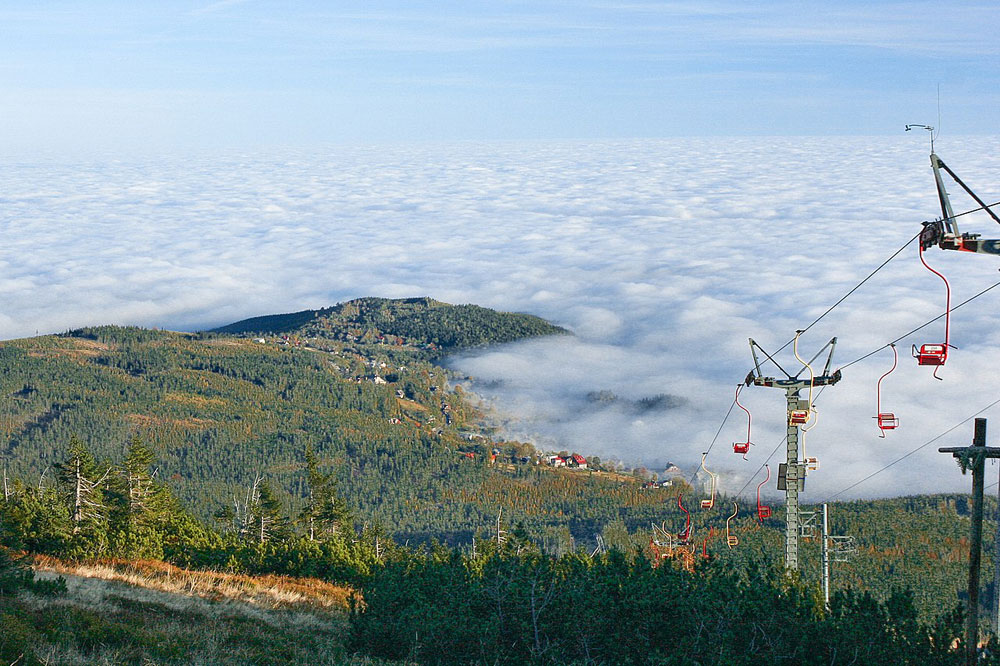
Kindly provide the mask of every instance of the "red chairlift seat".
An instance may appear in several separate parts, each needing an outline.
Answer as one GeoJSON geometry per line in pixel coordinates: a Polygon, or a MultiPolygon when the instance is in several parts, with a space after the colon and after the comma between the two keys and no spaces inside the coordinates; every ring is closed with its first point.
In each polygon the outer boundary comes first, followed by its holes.
{"type": "Polygon", "coordinates": [[[947,344],[922,344],[918,352],[914,344],[912,354],[918,361],[918,365],[940,366],[945,364],[947,357],[947,344]]]}
{"type": "Polygon", "coordinates": [[[884,379],[896,369],[898,360],[898,354],[894,343],[890,343],[890,347],[893,353],[893,364],[891,368],[879,378],[877,385],[877,415],[874,417],[880,430],[880,437],[885,438],[885,431],[895,429],[899,424],[898,420],[892,412],[881,412],[881,384],[884,379]]]}
{"type": "Polygon", "coordinates": [[[733,446],[734,453],[740,454],[744,454],[748,453],[751,443],[749,442],[735,442],[733,446]]]}
{"type": "Polygon", "coordinates": [[[766,478],[757,486],[757,512],[758,520],[762,522],[763,520],[768,519],[771,515],[771,506],[761,504],[760,491],[762,486],[769,480],[770,476],[769,466],[765,463],[765,467],[767,474],[766,478]]]}
{"type": "Polygon", "coordinates": [[[810,414],[809,410],[791,410],[789,413],[789,425],[801,425],[806,424],[809,420],[810,414]]]}
{"type": "Polygon", "coordinates": [[[899,424],[898,418],[892,413],[879,413],[877,417],[878,427],[883,430],[889,430],[897,428],[899,424]]]}

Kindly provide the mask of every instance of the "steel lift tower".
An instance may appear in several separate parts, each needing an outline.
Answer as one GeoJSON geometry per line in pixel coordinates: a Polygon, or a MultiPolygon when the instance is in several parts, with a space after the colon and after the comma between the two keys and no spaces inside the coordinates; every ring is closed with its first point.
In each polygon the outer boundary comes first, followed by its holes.
{"type": "MultiPolygon", "coordinates": [[[[746,377],[744,384],[784,389],[786,396],[787,413],[786,462],[779,466],[778,489],[785,491],[786,520],[785,545],[785,566],[788,571],[797,571],[799,567],[798,554],[802,523],[802,513],[799,508],[799,495],[804,489],[806,472],[819,466],[816,459],[800,456],[800,429],[814,418],[812,402],[812,388],[835,385],[842,377],[839,369],[831,374],[830,369],[836,338],[832,339],[794,375],[789,374],[762,348],[753,339],[749,340],[755,367],[746,377]],[[782,379],[763,375],[757,353],[758,350],[786,376],[782,379]],[[810,365],[828,348],[829,352],[822,374],[815,376],[810,365]],[[809,397],[803,401],[800,393],[804,390],[809,390],[809,397]],[[809,377],[799,378],[803,371],[809,369],[809,377]]],[[[800,331],[795,334],[797,340],[800,331]]]]}

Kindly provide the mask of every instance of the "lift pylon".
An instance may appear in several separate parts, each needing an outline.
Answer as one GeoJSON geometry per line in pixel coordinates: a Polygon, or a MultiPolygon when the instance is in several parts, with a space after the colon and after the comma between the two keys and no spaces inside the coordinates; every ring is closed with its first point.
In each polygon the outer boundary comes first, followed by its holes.
{"type": "Polygon", "coordinates": [[[799,446],[800,426],[804,424],[813,406],[799,396],[803,390],[812,391],[813,387],[832,386],[841,380],[841,373],[839,369],[831,373],[832,356],[836,345],[835,336],[794,375],[784,370],[777,361],[753,340],[749,340],[755,368],[747,376],[744,384],[784,389],[786,396],[786,462],[779,465],[778,490],[785,490],[786,518],[785,545],[785,566],[787,571],[797,571],[800,536],[799,495],[804,489],[807,466],[814,464],[800,457],[799,446]],[[784,379],[764,375],[758,355],[758,351],[785,375],[784,379]],[[814,375],[811,364],[829,348],[829,353],[821,374],[814,375]],[[807,414],[806,419],[792,418],[793,414],[800,415],[803,411],[807,414]],[[799,378],[808,367],[811,377],[799,378]]]}

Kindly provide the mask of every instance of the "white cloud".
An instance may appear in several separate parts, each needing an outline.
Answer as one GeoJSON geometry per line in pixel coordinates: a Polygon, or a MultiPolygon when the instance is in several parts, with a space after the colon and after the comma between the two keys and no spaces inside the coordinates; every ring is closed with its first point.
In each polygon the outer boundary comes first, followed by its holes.
{"type": "MultiPolygon", "coordinates": [[[[23,160],[0,167],[0,220],[6,241],[0,249],[1,336],[12,337],[108,322],[192,329],[209,327],[256,315],[324,306],[359,295],[432,296],[443,300],[534,313],[574,329],[578,337],[530,342],[454,360],[457,368],[476,377],[486,399],[510,415],[509,432],[549,446],[658,465],[670,460],[693,468],[711,442],[750,363],[748,336],[772,352],[819,315],[935,216],[936,199],[923,145],[906,135],[896,138],[678,140],[583,143],[479,143],[192,156],[136,162],[23,160]],[[619,396],[615,403],[587,397],[603,390],[619,396]]],[[[999,288],[953,314],[953,354],[937,382],[908,356],[910,343],[939,342],[944,330],[940,321],[900,343],[900,368],[883,383],[883,403],[900,417],[901,427],[881,440],[874,424],[876,380],[891,362],[887,350],[845,369],[843,383],[823,392],[817,403],[821,421],[808,436],[809,451],[821,459],[821,470],[810,476],[806,500],[826,498],[922,444],[1000,396],[1000,383],[991,370],[1000,355],[995,319],[999,288]]],[[[836,366],[858,358],[941,313],[945,301],[941,281],[920,266],[912,246],[804,336],[801,350],[809,355],[837,335],[836,366]]],[[[745,436],[746,423],[737,409],[720,433],[708,461],[728,491],[738,490],[783,437],[784,394],[773,389],[749,388],[741,398],[754,415],[750,461],[732,453],[731,443],[745,436]]],[[[969,440],[971,422],[850,492],[848,496],[961,490],[969,483],[936,447],[969,440]]],[[[941,140],[941,156],[988,201],[997,200],[998,139],[941,140]]],[[[928,259],[951,278],[956,304],[997,280],[998,258],[932,251],[928,259]]],[[[1000,229],[979,214],[962,218],[963,229],[1000,237],[1000,229]]],[[[779,357],[788,370],[796,366],[788,348],[779,357]]],[[[969,203],[952,187],[957,209],[969,203]]]]}

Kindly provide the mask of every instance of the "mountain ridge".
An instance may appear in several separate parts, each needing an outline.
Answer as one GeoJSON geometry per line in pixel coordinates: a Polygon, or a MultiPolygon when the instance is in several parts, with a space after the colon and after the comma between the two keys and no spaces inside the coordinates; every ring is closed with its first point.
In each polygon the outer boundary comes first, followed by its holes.
{"type": "Polygon", "coordinates": [[[375,297],[362,297],[320,309],[252,317],[206,331],[210,334],[249,335],[293,335],[346,342],[376,342],[398,346],[425,347],[451,351],[514,341],[530,337],[570,334],[567,330],[534,315],[498,311],[472,304],[453,305],[427,297],[394,299],[375,297]]]}

